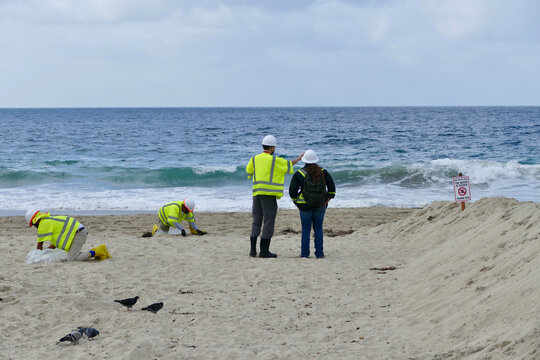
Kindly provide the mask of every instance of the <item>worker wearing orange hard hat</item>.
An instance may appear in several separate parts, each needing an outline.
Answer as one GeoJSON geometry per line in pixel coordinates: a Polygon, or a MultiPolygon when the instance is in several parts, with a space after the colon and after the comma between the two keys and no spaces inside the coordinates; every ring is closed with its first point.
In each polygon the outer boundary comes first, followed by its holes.
{"type": "Polygon", "coordinates": [[[57,248],[67,252],[68,261],[84,261],[93,257],[98,260],[103,260],[111,257],[105,245],[101,245],[88,251],[81,252],[82,247],[86,241],[88,233],[87,229],[79,222],[70,216],[58,215],[53,216],[48,212],[43,212],[36,209],[29,209],[25,216],[29,227],[33,226],[37,228],[38,232],[37,239],[37,249],[42,251],[45,240],[50,242],[49,248],[53,249],[57,248]]]}

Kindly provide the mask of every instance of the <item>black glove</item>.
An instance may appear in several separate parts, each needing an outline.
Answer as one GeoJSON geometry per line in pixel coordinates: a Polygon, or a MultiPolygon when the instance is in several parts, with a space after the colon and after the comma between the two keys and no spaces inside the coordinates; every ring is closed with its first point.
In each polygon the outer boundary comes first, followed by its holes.
{"type": "Polygon", "coordinates": [[[201,236],[207,234],[207,232],[205,231],[203,231],[199,229],[197,230],[197,234],[201,236]]]}
{"type": "Polygon", "coordinates": [[[184,238],[186,236],[186,232],[185,229],[183,229],[182,228],[181,233],[184,238]]]}

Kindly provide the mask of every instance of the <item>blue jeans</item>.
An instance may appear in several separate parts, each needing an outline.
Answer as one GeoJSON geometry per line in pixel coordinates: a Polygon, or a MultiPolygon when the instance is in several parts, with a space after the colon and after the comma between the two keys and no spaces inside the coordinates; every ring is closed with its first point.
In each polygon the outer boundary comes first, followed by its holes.
{"type": "Polygon", "coordinates": [[[300,215],[302,228],[301,247],[301,257],[309,257],[310,253],[310,237],[311,227],[313,227],[314,233],[315,256],[318,258],[324,256],[323,243],[323,226],[322,228],[325,213],[327,206],[325,205],[310,211],[304,211],[300,210],[300,215]]]}

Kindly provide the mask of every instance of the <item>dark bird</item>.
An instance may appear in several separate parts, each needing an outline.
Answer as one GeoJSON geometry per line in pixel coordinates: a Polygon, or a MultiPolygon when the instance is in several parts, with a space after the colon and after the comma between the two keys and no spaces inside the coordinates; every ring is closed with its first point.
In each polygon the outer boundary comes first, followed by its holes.
{"type": "Polygon", "coordinates": [[[89,341],[90,340],[96,336],[99,335],[99,331],[97,329],[89,327],[78,327],[78,331],[79,331],[88,337],[89,341]]]}
{"type": "Polygon", "coordinates": [[[61,338],[58,342],[63,342],[68,341],[74,344],[78,344],[77,343],[82,336],[82,332],[80,330],[76,330],[71,332],[65,336],[61,338]]]}
{"type": "Polygon", "coordinates": [[[159,303],[154,303],[141,309],[142,310],[146,310],[151,312],[155,314],[156,313],[163,307],[163,302],[157,302],[159,303]]]}
{"type": "Polygon", "coordinates": [[[123,299],[121,300],[114,300],[114,301],[119,303],[128,308],[128,310],[130,310],[132,306],[136,303],[139,297],[137,295],[136,297],[123,299]]]}

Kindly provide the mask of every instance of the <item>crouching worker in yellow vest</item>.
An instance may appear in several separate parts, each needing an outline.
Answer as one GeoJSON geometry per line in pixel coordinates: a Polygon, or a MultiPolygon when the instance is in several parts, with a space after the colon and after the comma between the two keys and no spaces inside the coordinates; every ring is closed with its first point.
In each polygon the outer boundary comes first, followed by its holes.
{"type": "Polygon", "coordinates": [[[68,261],[84,261],[93,257],[98,260],[103,260],[111,257],[109,254],[105,245],[101,245],[88,251],[81,252],[82,247],[86,241],[88,232],[82,224],[73,218],[68,216],[51,216],[49,212],[41,212],[33,209],[27,211],[26,216],[29,227],[35,226],[38,232],[37,239],[37,249],[43,250],[43,242],[50,241],[50,249],[58,248],[67,252],[68,261]]]}
{"type": "Polygon", "coordinates": [[[193,211],[195,207],[195,202],[191,199],[186,199],[182,201],[171,202],[161,207],[158,213],[160,222],[160,225],[153,225],[152,235],[168,234],[170,226],[180,230],[182,236],[186,237],[186,231],[180,224],[184,219],[188,222],[191,234],[203,236],[208,232],[199,229],[195,222],[193,211]]]}

